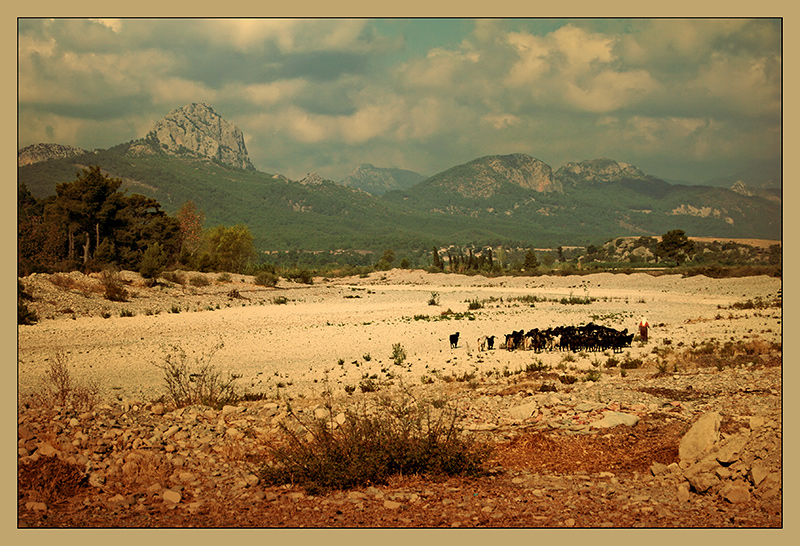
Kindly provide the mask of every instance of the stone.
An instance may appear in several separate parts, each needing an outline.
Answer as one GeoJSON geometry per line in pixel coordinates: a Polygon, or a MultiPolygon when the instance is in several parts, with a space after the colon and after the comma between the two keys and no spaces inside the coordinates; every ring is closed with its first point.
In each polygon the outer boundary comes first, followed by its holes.
{"type": "Polygon", "coordinates": [[[724,499],[733,504],[738,504],[750,502],[751,498],[749,488],[744,483],[738,482],[733,483],[729,483],[724,486],[720,492],[720,494],[724,499]]]}
{"type": "Polygon", "coordinates": [[[18,436],[19,438],[27,441],[32,439],[36,436],[31,429],[24,425],[18,428],[18,436]]]}
{"type": "Polygon", "coordinates": [[[756,430],[760,428],[764,425],[766,421],[765,417],[761,416],[751,416],[749,420],[749,426],[752,431],[756,430]]]}
{"type": "Polygon", "coordinates": [[[687,483],[683,483],[678,487],[677,494],[679,502],[684,503],[688,502],[691,497],[689,486],[687,483]]]}
{"type": "Polygon", "coordinates": [[[612,428],[620,425],[633,426],[639,422],[639,417],[635,415],[620,412],[610,411],[606,411],[601,419],[594,421],[589,425],[593,428],[612,428]]]}
{"type": "Polygon", "coordinates": [[[164,432],[162,436],[163,439],[167,439],[176,433],[181,429],[178,425],[173,425],[164,432]]]}
{"type": "Polygon", "coordinates": [[[164,404],[160,403],[154,403],[151,409],[152,413],[159,416],[164,414],[165,412],[165,408],[164,404]]]}
{"type": "Polygon", "coordinates": [[[755,464],[751,469],[749,473],[749,478],[752,484],[757,487],[762,483],[764,479],[768,476],[769,472],[764,466],[760,464],[755,464]]]}
{"type": "Polygon", "coordinates": [[[716,475],[709,472],[699,472],[686,477],[694,491],[701,494],[708,491],[720,481],[716,476],[716,475]]]}
{"type": "Polygon", "coordinates": [[[521,405],[509,408],[508,411],[511,417],[516,420],[524,420],[529,418],[533,415],[538,411],[538,404],[534,401],[521,405]]]}
{"type": "Polygon", "coordinates": [[[654,462],[651,466],[650,470],[653,475],[656,476],[666,473],[668,469],[667,465],[659,462],[654,462]]]}
{"type": "Polygon", "coordinates": [[[43,456],[48,457],[52,457],[57,455],[60,452],[54,448],[49,442],[40,442],[37,447],[37,453],[43,456]]]}
{"type": "Polygon", "coordinates": [[[681,461],[690,463],[698,459],[712,448],[719,438],[720,418],[719,412],[712,411],[702,414],[680,441],[679,448],[679,457],[681,461]]]}
{"type": "Polygon", "coordinates": [[[739,433],[728,438],[721,444],[717,450],[716,458],[722,465],[728,465],[736,461],[740,452],[744,449],[749,438],[749,433],[739,433]]]}
{"type": "Polygon", "coordinates": [[[173,490],[165,490],[162,496],[163,500],[167,503],[173,504],[177,504],[181,502],[182,498],[181,493],[173,490]]]}
{"type": "Polygon", "coordinates": [[[384,508],[391,509],[398,509],[402,504],[399,502],[389,500],[385,500],[383,504],[384,508]]]}
{"type": "Polygon", "coordinates": [[[226,431],[225,433],[227,437],[229,437],[233,439],[240,439],[244,437],[244,433],[241,432],[241,431],[234,427],[229,427],[226,431]]]}

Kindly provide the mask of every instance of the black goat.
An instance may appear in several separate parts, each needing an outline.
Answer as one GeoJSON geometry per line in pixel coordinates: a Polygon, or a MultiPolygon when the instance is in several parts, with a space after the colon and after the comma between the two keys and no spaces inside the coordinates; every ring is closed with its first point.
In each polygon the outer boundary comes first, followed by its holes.
{"type": "Polygon", "coordinates": [[[458,343],[459,336],[459,332],[454,333],[456,334],[451,334],[450,337],[450,347],[452,348],[456,348],[458,343]]]}

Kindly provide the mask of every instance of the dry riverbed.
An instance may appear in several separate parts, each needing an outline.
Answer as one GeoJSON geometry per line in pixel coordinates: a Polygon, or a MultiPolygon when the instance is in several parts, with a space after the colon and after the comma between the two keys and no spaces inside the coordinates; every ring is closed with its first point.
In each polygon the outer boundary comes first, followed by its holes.
{"type": "Polygon", "coordinates": [[[697,277],[599,274],[569,277],[488,278],[394,270],[362,277],[322,280],[308,286],[282,282],[275,288],[257,287],[251,277],[204,275],[210,283],[170,283],[148,289],[136,274],[124,272],[121,277],[129,297],[124,303],[104,300],[97,279],[74,273],[53,283],[50,275],[22,278],[40,322],[18,328],[18,361],[20,489],[19,523],[26,526],[419,527],[459,526],[540,527],[773,527],[782,525],[782,307],[744,305],[748,302],[780,302],[781,280],[767,277],[716,279],[697,277]],[[299,488],[267,486],[258,479],[258,466],[290,403],[303,415],[320,411],[322,393],[328,389],[339,406],[404,390],[459,404],[462,429],[496,445],[488,476],[440,481],[411,477],[357,491],[311,495],[299,488]],[[479,350],[477,340],[482,335],[501,336],[514,330],[595,323],[633,332],[642,316],[651,324],[649,341],[636,340],[620,354],[479,350]],[[262,399],[234,407],[170,409],[159,363],[178,349],[236,375],[237,389],[262,399]],[[103,401],[92,411],[32,405],[30,396],[41,391],[47,369],[60,357],[77,382],[97,384],[103,401]],[[677,356],[709,340],[749,348],[725,364],[704,366],[677,356]],[[717,429],[700,457],[681,456],[679,444],[701,417],[717,414],[717,429]],[[73,489],[44,495],[34,479],[46,464],[63,473],[78,468],[73,489]],[[642,361],[640,367],[623,370],[608,360],[642,361]],[[367,378],[380,388],[375,393],[359,388],[367,378]],[[396,344],[406,352],[402,363],[392,357],[396,344]],[[448,337],[459,331],[459,346],[451,350],[448,337]]]}

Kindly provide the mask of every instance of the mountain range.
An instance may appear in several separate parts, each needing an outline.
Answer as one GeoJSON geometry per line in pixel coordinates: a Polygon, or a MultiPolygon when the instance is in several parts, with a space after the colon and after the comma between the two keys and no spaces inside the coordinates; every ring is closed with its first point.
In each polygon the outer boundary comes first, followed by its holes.
{"type": "MultiPolygon", "coordinates": [[[[427,177],[412,171],[361,164],[338,183],[311,173],[297,182],[282,175],[259,172],[249,159],[242,132],[206,104],[191,104],[172,111],[139,140],[91,151],[55,144],[39,144],[18,150],[18,184],[24,183],[37,199],[53,194],[56,183],[74,180],[78,169],[97,164],[111,176],[122,179],[125,190],[155,198],[170,215],[191,198],[205,212],[207,226],[248,224],[259,250],[420,249],[442,244],[549,246],[598,244],[617,236],[658,235],[677,228],[693,236],[782,239],[782,196],[780,187],[765,188],[761,180],[752,188],[739,176],[727,187],[672,184],[647,174],[631,164],[605,158],[567,163],[556,170],[540,160],[522,153],[484,156],[427,177]]],[[[774,181],[774,172],[761,178],[774,181]]]]}

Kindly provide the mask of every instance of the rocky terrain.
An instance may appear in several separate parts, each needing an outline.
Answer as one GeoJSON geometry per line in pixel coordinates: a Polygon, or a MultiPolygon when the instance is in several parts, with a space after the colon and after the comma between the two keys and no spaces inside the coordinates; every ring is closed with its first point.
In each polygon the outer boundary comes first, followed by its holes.
{"type": "Polygon", "coordinates": [[[18,150],[18,167],[24,166],[56,159],[61,159],[86,154],[87,150],[80,148],[58,144],[46,143],[38,143],[18,150]]]}
{"type": "Polygon", "coordinates": [[[46,275],[22,279],[42,320],[19,329],[18,525],[22,527],[674,527],[783,527],[781,308],[735,305],[747,299],[761,301],[779,295],[780,281],[766,278],[712,280],[603,275],[586,278],[485,279],[395,271],[362,278],[333,279],[302,288],[282,281],[276,289],[255,288],[251,279],[238,276],[198,288],[187,283],[147,290],[129,273],[130,302],[119,303],[139,312],[134,316],[111,316],[112,305],[90,290],[92,278],[81,278],[83,290],[54,285],[46,275]],[[323,492],[266,483],[260,469],[281,437],[281,422],[291,427],[327,415],[321,385],[324,379],[333,389],[333,424],[346,408],[385,397],[412,396],[419,400],[444,401],[458,408],[460,430],[494,446],[483,476],[446,478],[406,476],[352,490],[323,492]],[[215,360],[226,369],[236,364],[243,387],[263,389],[260,399],[214,409],[206,406],[172,407],[159,391],[157,375],[148,389],[148,366],[139,364],[132,350],[153,354],[152,326],[168,341],[177,334],[191,347],[209,335],[211,323],[233,331],[215,360]],[[479,351],[471,339],[493,327],[498,333],[513,324],[577,323],[590,318],[633,323],[644,310],[653,324],[651,340],[635,342],[619,360],[642,360],[638,366],[610,365],[613,354],[579,355],[575,358],[529,351],[479,351]],[[94,404],[78,407],[43,399],[42,381],[56,341],[66,355],[76,382],[94,380],[103,386],[94,404]],[[431,291],[439,291],[440,307],[459,310],[478,293],[491,301],[470,320],[402,320],[403,316],[424,310],[431,291]],[[389,368],[383,353],[396,339],[408,346],[407,364],[378,377],[380,390],[342,390],[365,374],[389,368]],[[257,355],[260,373],[250,373],[248,355],[274,319],[286,336],[304,335],[306,348],[278,343],[257,355]],[[598,298],[586,307],[539,300],[533,307],[511,302],[515,295],[571,293],[579,288],[598,298]],[[458,349],[446,350],[446,334],[457,329],[464,337],[458,349]],[[272,374],[275,360],[282,385],[259,383],[257,378],[272,374]],[[731,341],[703,354],[697,340],[731,341]],[[181,313],[143,311],[177,303],[184,306],[181,313]],[[372,342],[357,332],[374,327],[372,342]],[[277,294],[290,301],[276,305],[277,294]],[[112,374],[124,365],[124,376],[112,374]]]}

